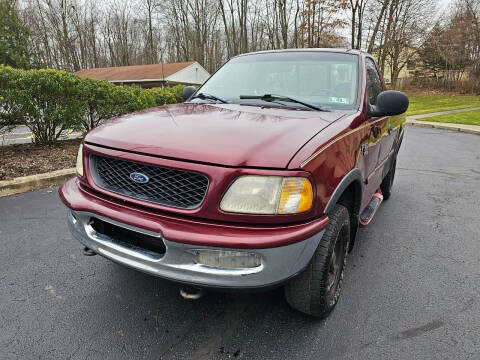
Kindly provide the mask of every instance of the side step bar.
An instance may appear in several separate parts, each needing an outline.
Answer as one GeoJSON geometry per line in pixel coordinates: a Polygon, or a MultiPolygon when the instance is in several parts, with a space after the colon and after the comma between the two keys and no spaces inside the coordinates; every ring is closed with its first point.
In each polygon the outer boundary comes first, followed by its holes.
{"type": "Polygon", "coordinates": [[[360,216],[360,223],[362,226],[366,226],[370,223],[378,209],[380,205],[383,201],[383,196],[381,192],[381,190],[378,190],[372,197],[370,201],[363,211],[360,216]]]}

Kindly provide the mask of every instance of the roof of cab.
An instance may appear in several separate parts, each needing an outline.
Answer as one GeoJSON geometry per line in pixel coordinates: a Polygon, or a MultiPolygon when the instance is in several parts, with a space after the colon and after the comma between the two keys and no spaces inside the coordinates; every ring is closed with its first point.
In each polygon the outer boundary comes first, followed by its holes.
{"type": "Polygon", "coordinates": [[[251,55],[271,53],[294,52],[328,52],[343,53],[347,53],[359,55],[361,54],[368,55],[368,53],[364,51],[356,49],[338,48],[295,48],[291,49],[286,49],[266,50],[247,53],[241,54],[234,57],[238,57],[251,55]]]}

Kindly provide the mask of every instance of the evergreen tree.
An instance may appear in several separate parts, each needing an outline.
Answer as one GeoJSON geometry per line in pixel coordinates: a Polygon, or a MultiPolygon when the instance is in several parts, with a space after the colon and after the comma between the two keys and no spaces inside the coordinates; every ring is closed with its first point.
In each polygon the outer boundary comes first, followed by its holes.
{"type": "Polygon", "coordinates": [[[442,71],[446,69],[446,61],[442,52],[442,39],[444,36],[444,31],[440,25],[437,22],[428,35],[426,39],[418,51],[422,64],[423,69],[429,72],[436,78],[439,76],[442,71]]]}
{"type": "Polygon", "coordinates": [[[25,27],[21,20],[17,9],[15,0],[0,0],[0,64],[3,64],[19,68],[29,68],[30,66],[31,55],[28,48],[29,38],[29,31],[27,27],[25,27]]]}

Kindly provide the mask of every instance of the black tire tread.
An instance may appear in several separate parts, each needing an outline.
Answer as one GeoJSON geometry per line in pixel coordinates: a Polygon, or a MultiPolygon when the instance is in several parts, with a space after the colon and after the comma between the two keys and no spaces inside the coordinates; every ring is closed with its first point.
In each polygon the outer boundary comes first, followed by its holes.
{"type": "MultiPolygon", "coordinates": [[[[322,318],[327,316],[335,306],[336,300],[333,305],[328,303],[326,295],[328,283],[329,260],[334,248],[336,240],[343,226],[348,226],[348,237],[350,233],[350,217],[347,208],[337,203],[329,216],[329,223],[311,260],[305,269],[285,286],[285,296],[289,304],[297,310],[310,315],[322,318]]],[[[340,287],[343,279],[343,268],[339,286],[340,287]]]]}

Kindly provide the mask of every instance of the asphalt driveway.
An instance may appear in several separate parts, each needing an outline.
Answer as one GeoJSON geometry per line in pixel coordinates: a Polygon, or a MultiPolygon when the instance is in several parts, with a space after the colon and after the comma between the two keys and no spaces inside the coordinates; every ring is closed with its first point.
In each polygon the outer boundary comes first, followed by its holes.
{"type": "Polygon", "coordinates": [[[480,359],[480,136],[431,129],[408,127],[400,155],[394,192],[390,200],[384,203],[369,227],[360,230],[356,246],[349,256],[342,296],[336,309],[326,321],[318,321],[299,314],[288,307],[279,290],[254,294],[210,294],[193,303],[180,298],[177,285],[117,265],[98,256],[84,257],[80,245],[69,235],[65,221],[65,209],[58,199],[56,189],[42,190],[0,199],[0,359],[190,359],[480,359]]]}
{"type": "MultiPolygon", "coordinates": [[[[32,143],[33,135],[29,128],[25,126],[19,126],[9,131],[4,133],[0,132],[0,146],[4,146],[17,144],[32,143]]],[[[62,134],[59,139],[62,140],[79,138],[82,134],[79,132],[74,132],[71,130],[67,130],[62,132],[62,134]]]]}

